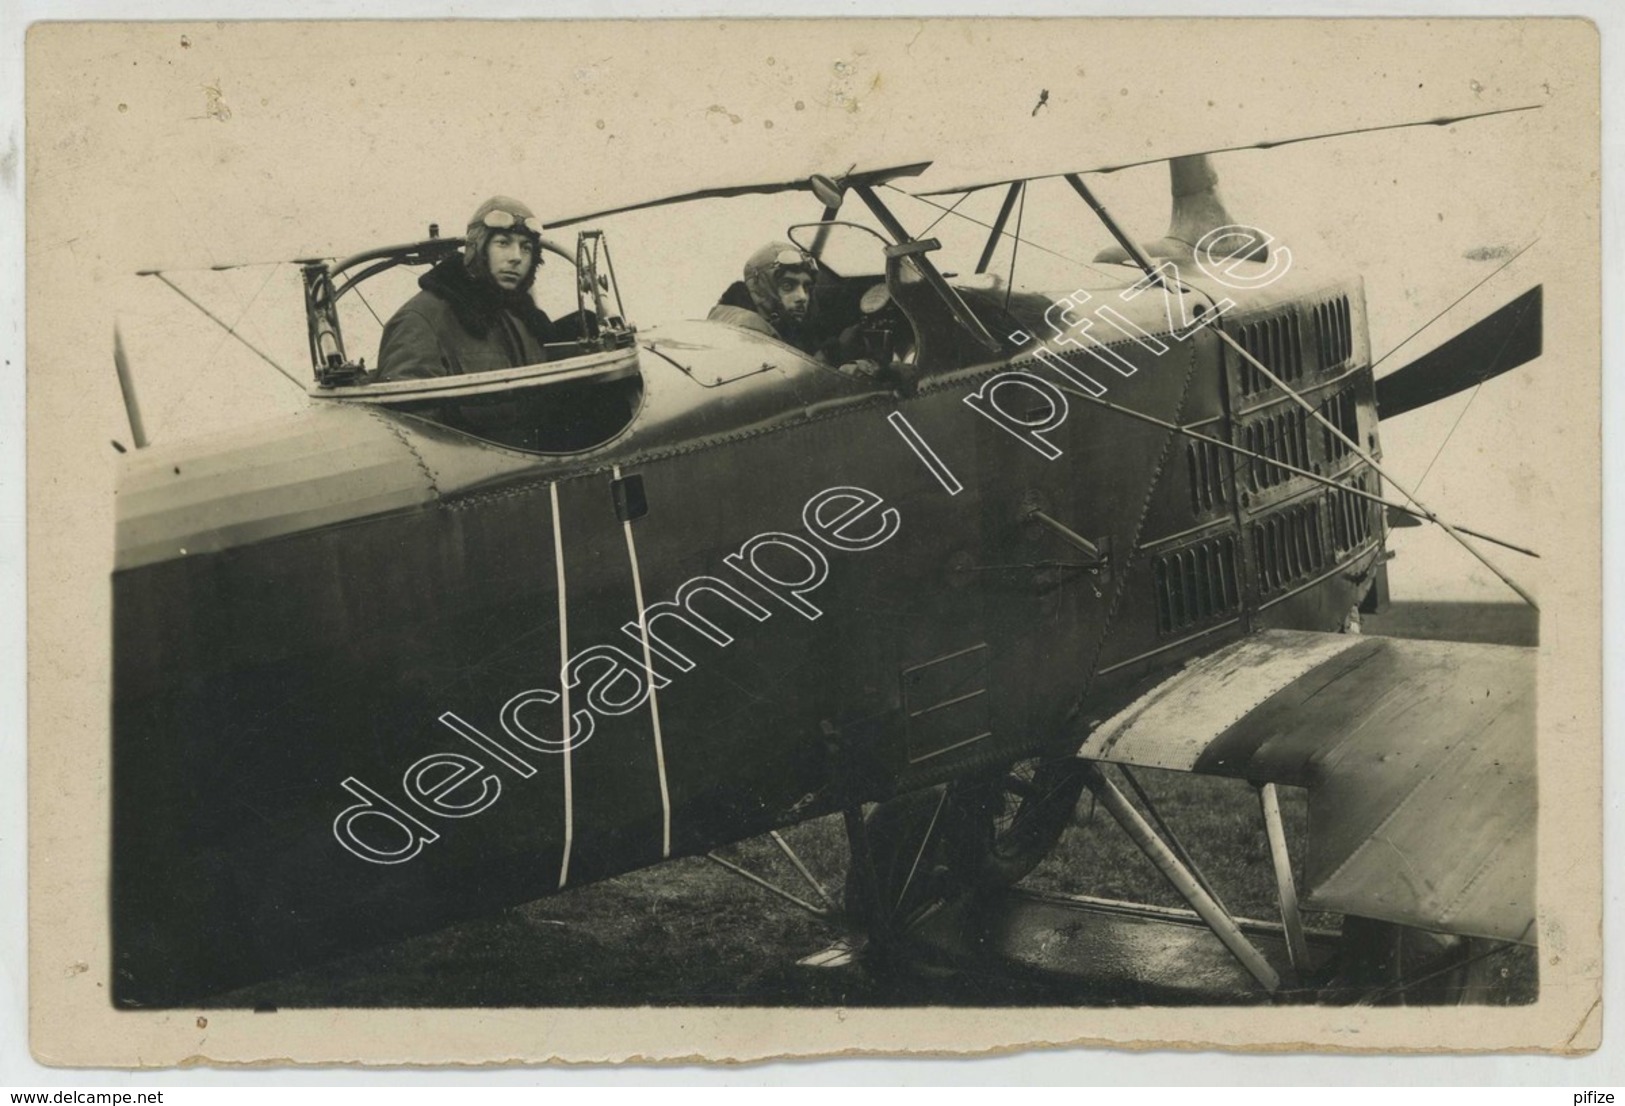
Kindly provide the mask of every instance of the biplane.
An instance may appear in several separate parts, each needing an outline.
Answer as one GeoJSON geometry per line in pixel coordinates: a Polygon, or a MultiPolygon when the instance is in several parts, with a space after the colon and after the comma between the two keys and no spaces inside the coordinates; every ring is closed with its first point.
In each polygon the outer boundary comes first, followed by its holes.
{"type": "Polygon", "coordinates": [[[1081,168],[1054,175],[1115,240],[1080,285],[1033,291],[989,266],[1034,175],[929,184],[924,161],[725,187],[549,221],[548,253],[573,271],[575,328],[538,365],[427,380],[379,381],[347,344],[341,308],[378,273],[431,264],[462,246],[451,236],[301,263],[313,376],[305,411],[210,439],[141,446],[120,461],[114,592],[112,1001],[122,1008],[171,1007],[477,915],[831,814],[842,816],[852,853],[844,909],[871,960],[1022,958],[1038,913],[1064,904],[999,898],[1052,848],[1085,791],[1111,813],[1188,904],[1187,912],[1073,901],[1098,927],[1088,954],[1206,927],[1226,964],[1266,999],[1448,996],[1486,944],[1534,942],[1534,650],[1349,633],[1386,600],[1388,518],[1407,515],[1440,526],[1529,598],[1481,549],[1491,542],[1420,502],[1383,468],[1379,424],[1539,356],[1540,288],[1534,288],[1410,365],[1376,378],[1360,277],[1306,277],[1268,235],[1230,219],[1206,152],[1169,157],[1173,212],[1167,236],[1142,245],[1106,211],[1081,168]],[[634,326],[598,223],[631,208],[766,192],[816,201],[785,236],[820,261],[816,299],[860,341],[877,373],[853,374],[768,336],[704,319],[634,326]],[[1143,801],[1140,767],[1220,775],[1256,786],[1281,898],[1278,923],[1236,919],[1143,801]],[[908,230],[883,195],[901,185],[924,197],[1003,189],[974,272],[942,271],[938,239],[908,230]],[[1282,837],[1278,789],[1308,791],[1310,861],[1295,872],[1282,837]],[[1344,915],[1341,933],[1310,933],[1300,907],[1344,915]]]}

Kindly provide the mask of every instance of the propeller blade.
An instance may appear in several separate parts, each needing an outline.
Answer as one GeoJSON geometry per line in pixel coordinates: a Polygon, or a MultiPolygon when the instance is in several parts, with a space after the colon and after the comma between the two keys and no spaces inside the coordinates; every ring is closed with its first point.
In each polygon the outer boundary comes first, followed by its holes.
{"type": "Polygon", "coordinates": [[[1451,396],[1519,366],[1539,356],[1542,351],[1543,286],[1538,285],[1418,359],[1376,381],[1376,398],[1379,415],[1385,420],[1451,396]]]}

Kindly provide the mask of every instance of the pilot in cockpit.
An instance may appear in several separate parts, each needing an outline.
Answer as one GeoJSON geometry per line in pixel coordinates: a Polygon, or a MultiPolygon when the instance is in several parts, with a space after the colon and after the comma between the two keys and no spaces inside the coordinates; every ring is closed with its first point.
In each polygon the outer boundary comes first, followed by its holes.
{"type": "Polygon", "coordinates": [[[530,297],[539,262],[542,224],[525,204],[506,196],[495,196],[481,204],[470,220],[463,250],[437,264],[419,279],[420,292],[393,314],[383,331],[375,380],[384,381],[457,375],[536,364],[546,360],[545,343],[555,340],[555,325],[530,297]]]}
{"type": "Polygon", "coordinates": [[[710,312],[709,319],[771,335],[808,354],[816,353],[820,337],[814,292],[817,276],[817,262],[808,254],[787,242],[773,242],[755,251],[745,263],[742,280],[731,285],[710,312]]]}
{"type": "Polygon", "coordinates": [[[755,251],[745,263],[742,280],[731,285],[711,310],[708,319],[767,334],[849,374],[874,375],[875,363],[850,356],[851,338],[822,301],[819,264],[813,256],[788,242],[772,242],[755,251]]]}

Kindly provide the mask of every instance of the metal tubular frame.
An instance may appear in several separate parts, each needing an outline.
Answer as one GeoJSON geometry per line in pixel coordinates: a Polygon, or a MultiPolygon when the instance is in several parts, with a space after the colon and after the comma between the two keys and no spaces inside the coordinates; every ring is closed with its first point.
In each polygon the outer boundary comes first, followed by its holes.
{"type": "Polygon", "coordinates": [[[929,239],[923,247],[914,239],[874,192],[867,185],[854,185],[853,190],[899,246],[921,247],[911,253],[911,259],[925,280],[943,301],[956,320],[980,344],[990,353],[997,354],[1002,348],[980,319],[948,284],[927,254],[927,250],[936,248],[929,239]]]}
{"type": "Polygon", "coordinates": [[[1021,191],[1022,182],[1011,183],[993,224],[975,270],[978,275],[987,270],[1012,210],[1021,191]]]}
{"type": "MultiPolygon", "coordinates": [[[[828,918],[834,911],[833,904],[826,907],[820,907],[801,898],[741,866],[724,858],[713,851],[706,854],[706,858],[733,873],[819,918],[828,918]]],[[[828,897],[818,883],[807,876],[809,880],[822,896],[828,901],[828,897]]]]}
{"type": "Polygon", "coordinates": [[[1118,769],[1140,802],[1166,844],[1183,865],[1188,868],[1192,876],[1206,893],[1213,899],[1218,908],[1227,915],[1232,914],[1222,897],[1169,824],[1163,819],[1154,802],[1127,765],[1119,765],[1118,769]]]}
{"type": "Polygon", "coordinates": [[[776,829],[770,832],[771,838],[831,911],[836,908],[836,904],[820,881],[815,878],[798,855],[784,839],[776,829]]]}
{"type": "Polygon", "coordinates": [[[897,895],[896,901],[892,903],[887,915],[888,924],[893,920],[905,900],[908,891],[918,870],[919,865],[935,833],[938,822],[947,800],[948,791],[944,789],[941,793],[932,814],[931,820],[922,836],[913,861],[903,885],[897,895]]]}
{"type": "Polygon", "coordinates": [[[1289,956],[1294,970],[1301,975],[1310,968],[1308,945],[1299,909],[1298,900],[1280,809],[1277,787],[1273,782],[1259,785],[1258,793],[1277,882],[1278,899],[1283,929],[1286,937],[1289,956]]]}
{"type": "Polygon", "coordinates": [[[1213,899],[1122,792],[1106,777],[1097,764],[1085,761],[1083,771],[1086,785],[1141,850],[1259,984],[1272,996],[1282,988],[1281,977],[1232,919],[1213,899]]]}

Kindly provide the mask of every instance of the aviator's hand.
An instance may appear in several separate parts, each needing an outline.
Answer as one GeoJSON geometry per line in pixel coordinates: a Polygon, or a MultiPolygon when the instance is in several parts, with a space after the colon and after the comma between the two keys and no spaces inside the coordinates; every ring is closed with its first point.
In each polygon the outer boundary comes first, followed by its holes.
{"type": "Polygon", "coordinates": [[[876,377],[882,369],[876,361],[865,358],[839,365],[838,371],[849,376],[862,379],[876,377]]]}

